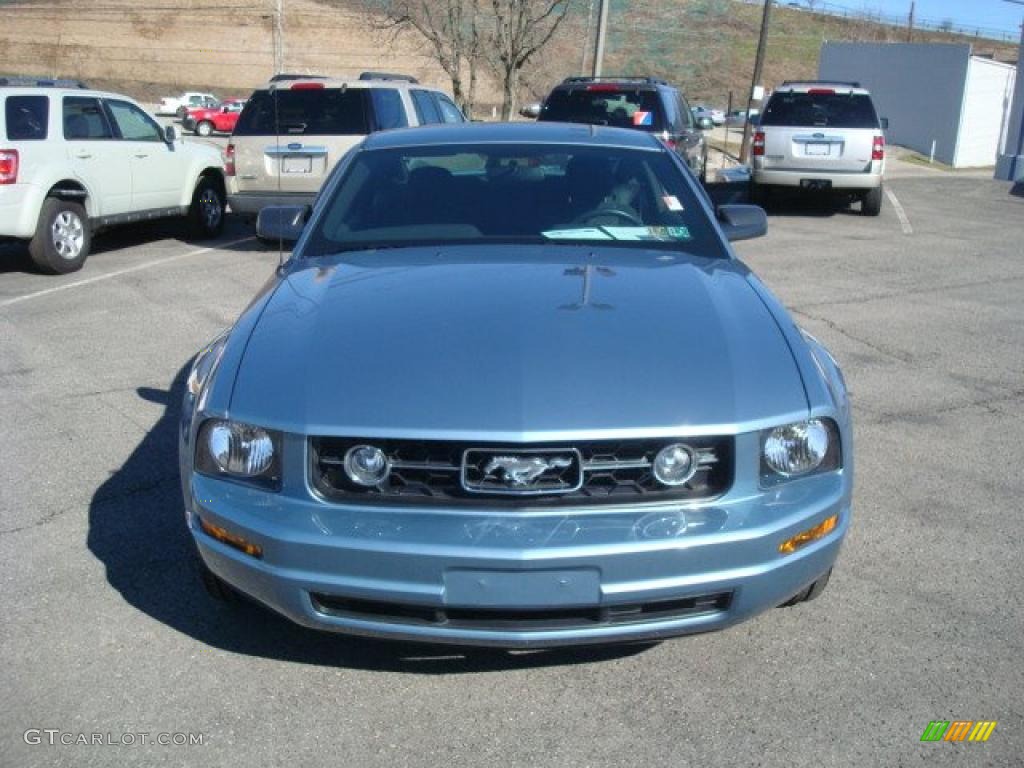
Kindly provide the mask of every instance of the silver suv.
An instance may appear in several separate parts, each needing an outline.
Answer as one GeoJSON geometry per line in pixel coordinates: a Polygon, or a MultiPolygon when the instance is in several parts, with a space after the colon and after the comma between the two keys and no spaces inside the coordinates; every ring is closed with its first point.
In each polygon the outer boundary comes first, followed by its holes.
{"type": "Polygon", "coordinates": [[[332,79],[316,76],[277,75],[267,86],[254,92],[241,113],[227,148],[228,200],[234,214],[254,215],[267,205],[300,205],[310,203],[338,160],[369,134],[380,130],[440,123],[463,123],[467,119],[444,92],[419,84],[414,77],[364,71],[357,80],[332,79]]]}
{"type": "Polygon", "coordinates": [[[787,81],[772,94],[758,122],[752,145],[752,172],[751,195],[754,203],[765,204],[773,187],[795,187],[826,194],[834,190],[860,200],[862,214],[874,216],[880,213],[885,162],[883,130],[887,121],[878,117],[869,92],[857,83],[814,81],[792,82],[787,81]]]}
{"type": "Polygon", "coordinates": [[[186,216],[192,236],[213,237],[222,229],[225,206],[225,190],[221,155],[213,146],[177,141],[173,128],[164,129],[134,101],[121,95],[90,90],[77,81],[0,78],[0,239],[27,240],[31,258],[42,271],[65,274],[81,268],[90,251],[92,233],[112,225],[172,216],[186,216]]]}

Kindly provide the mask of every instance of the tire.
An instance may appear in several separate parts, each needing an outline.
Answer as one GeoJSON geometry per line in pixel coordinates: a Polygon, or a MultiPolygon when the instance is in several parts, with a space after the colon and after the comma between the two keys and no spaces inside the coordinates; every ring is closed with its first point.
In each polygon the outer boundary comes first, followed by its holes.
{"type": "Polygon", "coordinates": [[[29,252],[33,262],[40,270],[52,274],[67,274],[81,269],[91,249],[91,229],[85,208],[79,203],[50,196],[45,200],[41,210],[35,234],[29,243],[29,252]]]}
{"type": "Polygon", "coordinates": [[[217,237],[223,229],[225,213],[225,199],[223,188],[212,179],[208,177],[202,177],[197,184],[187,217],[189,236],[194,239],[206,239],[217,237]]]}
{"type": "Polygon", "coordinates": [[[218,602],[230,604],[241,602],[241,595],[226,582],[211,571],[197,553],[196,558],[196,564],[200,581],[207,595],[218,602]]]}
{"type": "Polygon", "coordinates": [[[780,607],[790,607],[813,600],[820,596],[827,586],[829,582],[832,571],[831,567],[825,574],[812,584],[779,606],[780,607]]]}
{"type": "Polygon", "coordinates": [[[861,211],[862,215],[869,216],[878,216],[881,210],[883,189],[881,185],[877,187],[869,190],[862,196],[861,211]]]}
{"type": "Polygon", "coordinates": [[[203,137],[209,137],[214,131],[214,125],[209,121],[204,120],[199,122],[195,127],[194,131],[196,135],[203,137]]]}

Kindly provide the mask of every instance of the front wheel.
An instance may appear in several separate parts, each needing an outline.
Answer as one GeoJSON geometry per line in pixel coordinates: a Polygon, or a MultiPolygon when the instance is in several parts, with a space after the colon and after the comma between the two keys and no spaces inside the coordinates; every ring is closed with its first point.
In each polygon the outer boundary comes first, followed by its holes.
{"type": "Polygon", "coordinates": [[[868,216],[878,216],[881,210],[883,189],[881,185],[877,187],[869,190],[863,195],[861,206],[861,214],[868,216]]]}
{"type": "Polygon", "coordinates": [[[85,208],[77,202],[51,197],[45,200],[41,210],[35,234],[29,244],[29,253],[35,265],[43,271],[53,274],[65,274],[79,270],[83,265],[91,248],[91,230],[85,208]]]}
{"type": "Polygon", "coordinates": [[[216,237],[221,233],[224,223],[225,199],[221,187],[208,177],[202,177],[197,185],[188,214],[188,226],[190,236],[197,239],[206,239],[216,237]]]}
{"type": "Polygon", "coordinates": [[[198,123],[195,128],[195,133],[199,136],[204,137],[208,137],[213,133],[214,127],[212,123],[204,120],[198,123]]]}

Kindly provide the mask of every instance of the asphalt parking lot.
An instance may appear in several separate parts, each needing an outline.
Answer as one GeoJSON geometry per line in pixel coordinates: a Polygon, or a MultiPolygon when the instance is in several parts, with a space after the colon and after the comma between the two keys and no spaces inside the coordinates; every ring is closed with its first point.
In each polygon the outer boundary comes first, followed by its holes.
{"type": "Polygon", "coordinates": [[[827,344],[843,366],[854,400],[857,433],[855,519],[830,587],[817,602],[767,613],[734,629],[650,646],[516,653],[386,644],[311,633],[254,606],[226,609],[208,600],[191,571],[178,482],[175,423],[190,355],[236,316],[278,263],[235,221],[215,245],[182,242],[173,223],[129,229],[99,238],[84,271],[60,278],[31,274],[14,249],[0,248],[0,547],[0,689],[0,765],[258,765],[873,766],[1020,766],[1024,752],[1024,615],[1020,537],[1024,486],[1024,199],[983,175],[909,174],[888,182],[905,216],[887,199],[878,220],[791,200],[772,209],[769,237],[738,244],[739,255],[779,294],[801,324],[827,344]],[[52,745],[29,743],[28,728],[75,734],[202,734],[202,745],[52,745]],[[930,720],[998,720],[988,743],[921,743],[921,733],[930,720]]]}

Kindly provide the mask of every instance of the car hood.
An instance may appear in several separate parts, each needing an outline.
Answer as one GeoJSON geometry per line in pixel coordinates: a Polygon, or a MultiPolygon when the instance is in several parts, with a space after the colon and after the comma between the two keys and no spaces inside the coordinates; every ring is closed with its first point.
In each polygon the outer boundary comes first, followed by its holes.
{"type": "Polygon", "coordinates": [[[467,438],[519,441],[565,438],[745,431],[807,414],[807,402],[796,364],[774,318],[748,282],[750,272],[736,260],[696,258],[654,251],[518,245],[381,250],[302,262],[282,280],[253,331],[239,367],[230,406],[231,418],[293,432],[357,436],[467,438]]]}

